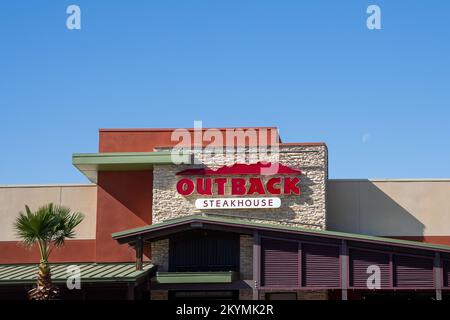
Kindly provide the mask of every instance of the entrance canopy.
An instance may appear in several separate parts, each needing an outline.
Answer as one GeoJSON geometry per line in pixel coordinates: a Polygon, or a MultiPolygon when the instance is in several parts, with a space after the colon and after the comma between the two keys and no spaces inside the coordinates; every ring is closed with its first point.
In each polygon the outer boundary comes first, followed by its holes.
{"type": "Polygon", "coordinates": [[[179,218],[166,220],[164,222],[127,230],[112,234],[112,237],[120,243],[133,243],[138,239],[146,241],[156,240],[177,232],[198,228],[202,229],[219,230],[252,235],[255,231],[259,231],[269,233],[275,233],[286,236],[304,236],[313,238],[317,241],[335,241],[346,240],[357,243],[377,244],[381,245],[385,248],[400,249],[400,248],[442,252],[450,254],[450,246],[441,245],[381,237],[324,230],[307,229],[302,227],[257,222],[236,218],[216,216],[191,215],[179,218]]]}
{"type": "Polygon", "coordinates": [[[119,242],[136,246],[136,252],[142,252],[142,247],[145,242],[151,242],[185,233],[190,230],[211,230],[253,236],[253,250],[251,254],[253,269],[254,296],[258,297],[258,290],[312,290],[341,289],[343,300],[347,295],[347,290],[435,290],[437,299],[442,298],[442,290],[449,290],[450,274],[450,247],[447,246],[364,235],[322,230],[314,230],[293,226],[263,223],[227,217],[192,215],[113,234],[113,238],[119,242]]]}

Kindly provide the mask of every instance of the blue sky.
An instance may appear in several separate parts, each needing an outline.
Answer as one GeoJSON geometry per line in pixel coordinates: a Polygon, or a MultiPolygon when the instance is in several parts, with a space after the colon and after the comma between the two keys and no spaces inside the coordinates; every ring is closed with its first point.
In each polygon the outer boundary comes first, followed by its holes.
{"type": "Polygon", "coordinates": [[[0,184],[86,182],[85,178],[70,164],[73,152],[97,152],[98,128],[119,127],[191,127],[194,120],[202,120],[205,127],[273,125],[278,127],[285,142],[325,141],[329,148],[329,174],[333,178],[450,178],[450,125],[450,26],[448,22],[450,2],[441,0],[399,1],[287,1],[248,0],[136,1],[34,1],[16,0],[0,4],[0,184]],[[366,28],[366,9],[369,4],[378,4],[382,11],[382,30],[371,31],[366,28]],[[82,14],[82,30],[66,29],[66,7],[71,4],[80,5],[82,14]]]}

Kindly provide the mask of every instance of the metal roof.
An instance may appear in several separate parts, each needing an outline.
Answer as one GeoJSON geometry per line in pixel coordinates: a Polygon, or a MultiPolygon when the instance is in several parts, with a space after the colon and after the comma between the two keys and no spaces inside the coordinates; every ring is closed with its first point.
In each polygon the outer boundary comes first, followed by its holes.
{"type": "MultiPolygon", "coordinates": [[[[68,268],[76,266],[80,268],[81,282],[95,283],[128,282],[134,282],[148,275],[157,268],[151,263],[144,264],[142,270],[137,271],[134,263],[60,263],[58,264],[50,264],[52,280],[55,283],[65,283],[69,276],[73,275],[68,268]]],[[[32,284],[36,282],[38,271],[38,264],[10,264],[8,265],[0,265],[0,285],[13,284],[32,284]]]]}
{"type": "Polygon", "coordinates": [[[166,220],[164,222],[127,230],[121,232],[113,233],[112,237],[120,242],[127,242],[128,239],[146,234],[150,234],[159,230],[197,222],[200,223],[207,223],[232,227],[241,227],[251,229],[280,232],[296,233],[306,235],[317,236],[367,242],[388,245],[395,245],[417,249],[450,252],[450,246],[433,244],[414,241],[404,240],[382,237],[325,230],[307,229],[302,227],[287,225],[282,225],[257,222],[236,218],[228,218],[217,216],[190,215],[184,217],[166,220]]]}

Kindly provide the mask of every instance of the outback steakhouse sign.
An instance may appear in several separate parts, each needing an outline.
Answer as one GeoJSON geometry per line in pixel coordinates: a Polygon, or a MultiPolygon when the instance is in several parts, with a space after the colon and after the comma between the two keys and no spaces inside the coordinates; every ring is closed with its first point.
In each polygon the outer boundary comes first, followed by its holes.
{"type": "Polygon", "coordinates": [[[176,189],[179,194],[185,196],[193,195],[208,196],[223,196],[230,195],[235,197],[225,198],[200,198],[195,201],[196,208],[201,209],[227,209],[250,208],[278,208],[281,204],[280,198],[270,196],[287,195],[301,195],[299,184],[301,171],[290,168],[281,164],[264,163],[259,162],[254,164],[235,164],[231,166],[227,166],[214,170],[205,168],[197,169],[187,169],[176,174],[183,177],[177,181],[176,189]]]}

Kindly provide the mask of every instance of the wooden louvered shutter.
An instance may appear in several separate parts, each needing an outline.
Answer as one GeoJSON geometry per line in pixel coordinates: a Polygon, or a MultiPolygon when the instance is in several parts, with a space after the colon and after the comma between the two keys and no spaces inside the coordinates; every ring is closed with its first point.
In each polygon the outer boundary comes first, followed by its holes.
{"type": "Polygon", "coordinates": [[[350,286],[360,288],[367,288],[367,280],[371,274],[366,273],[369,266],[374,265],[378,266],[380,269],[380,282],[381,288],[386,288],[390,287],[390,281],[391,277],[390,273],[389,260],[390,262],[389,254],[371,251],[362,250],[356,249],[350,249],[349,255],[350,267],[350,286]]]}
{"type": "Polygon", "coordinates": [[[443,263],[443,283],[445,287],[449,287],[450,285],[450,260],[444,260],[443,263]]]}
{"type": "Polygon", "coordinates": [[[261,244],[261,261],[262,271],[261,278],[263,286],[273,286],[296,287],[299,283],[299,265],[298,244],[297,242],[263,238],[261,244]]]}
{"type": "Polygon", "coordinates": [[[340,287],[340,274],[339,251],[339,247],[334,246],[310,244],[302,244],[302,251],[303,259],[302,257],[303,271],[303,286],[312,287],[340,287]]]}
{"type": "Polygon", "coordinates": [[[433,265],[433,259],[414,257],[410,256],[396,255],[394,258],[394,276],[395,286],[409,288],[407,287],[416,288],[431,288],[434,286],[433,265]]]}

